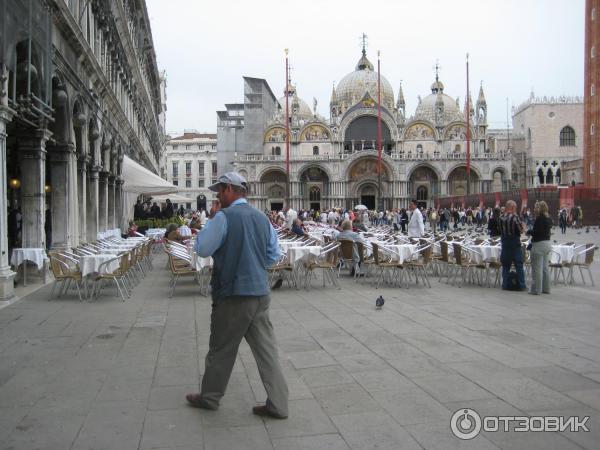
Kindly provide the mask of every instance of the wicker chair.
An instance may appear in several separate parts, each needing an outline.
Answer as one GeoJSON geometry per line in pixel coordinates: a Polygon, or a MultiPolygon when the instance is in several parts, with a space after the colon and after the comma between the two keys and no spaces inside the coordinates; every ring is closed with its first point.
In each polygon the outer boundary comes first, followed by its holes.
{"type": "Polygon", "coordinates": [[[391,269],[393,274],[397,269],[398,263],[389,256],[384,257],[380,252],[379,245],[375,243],[372,243],[374,262],[375,267],[379,270],[379,277],[375,280],[376,288],[377,289],[384,277],[384,272],[391,269]]]}
{"type": "Polygon", "coordinates": [[[338,241],[340,244],[340,249],[341,257],[339,258],[338,273],[338,277],[340,272],[342,267],[346,267],[354,271],[354,275],[358,270],[358,262],[354,260],[354,241],[346,239],[341,239],[338,241]]]}
{"type": "Polygon", "coordinates": [[[98,271],[99,274],[94,278],[93,290],[92,291],[91,298],[97,298],[105,280],[113,280],[115,283],[119,294],[123,302],[125,301],[125,296],[130,297],[130,293],[126,287],[125,279],[128,269],[129,257],[129,253],[123,253],[111,259],[100,264],[98,271]],[[119,260],[119,266],[114,272],[105,272],[106,267],[115,260],[119,260]],[[120,280],[123,284],[121,286],[120,280]]]}
{"type": "Polygon", "coordinates": [[[341,289],[335,271],[338,265],[340,242],[334,242],[324,248],[322,252],[316,259],[309,262],[306,267],[306,274],[305,287],[308,291],[311,288],[312,278],[314,270],[318,269],[322,269],[323,286],[326,286],[326,274],[328,277],[332,284],[339,289],[341,289]]]}
{"type": "Polygon", "coordinates": [[[429,288],[432,288],[427,275],[427,269],[431,266],[433,258],[433,244],[425,242],[420,245],[413,257],[404,263],[404,267],[415,274],[415,280],[418,285],[419,274],[425,286],[426,283],[429,288]]]}
{"type": "MultiPolygon", "coordinates": [[[[573,263],[571,267],[571,272],[573,269],[573,267],[578,267],[582,278],[582,281],[585,285],[585,280],[583,272],[583,269],[587,269],[592,286],[595,286],[594,280],[592,275],[591,268],[594,258],[594,253],[596,245],[592,243],[587,243],[589,244],[585,244],[585,248],[577,253],[574,259],[573,263]],[[581,259],[582,256],[584,256],[583,261],[581,259]]],[[[571,278],[573,279],[572,273],[571,278]]],[[[576,248],[577,250],[581,248],[576,248]]]]}
{"type": "Polygon", "coordinates": [[[459,243],[453,242],[454,256],[457,269],[452,280],[452,285],[457,277],[459,272],[461,273],[460,282],[458,287],[462,287],[462,284],[467,281],[468,275],[471,275],[471,279],[474,280],[474,274],[473,270],[477,268],[481,268],[485,269],[485,265],[471,262],[467,255],[463,254],[463,246],[459,243]]]}
{"type": "Polygon", "coordinates": [[[289,287],[291,287],[290,278],[296,290],[298,288],[297,281],[293,265],[289,262],[289,258],[287,254],[283,254],[279,260],[273,265],[269,267],[267,271],[269,275],[269,285],[272,285],[276,273],[280,275],[284,279],[287,281],[289,287]]]}
{"type": "Polygon", "coordinates": [[[81,288],[83,282],[82,275],[79,268],[77,260],[71,258],[58,252],[52,252],[48,254],[50,261],[50,268],[55,279],[49,300],[53,299],[54,291],[58,283],[62,283],[57,296],[60,296],[67,291],[71,281],[75,282],[78,294],[79,300],[82,301],[81,288]],[[70,261],[73,265],[68,265],[70,261]]]}

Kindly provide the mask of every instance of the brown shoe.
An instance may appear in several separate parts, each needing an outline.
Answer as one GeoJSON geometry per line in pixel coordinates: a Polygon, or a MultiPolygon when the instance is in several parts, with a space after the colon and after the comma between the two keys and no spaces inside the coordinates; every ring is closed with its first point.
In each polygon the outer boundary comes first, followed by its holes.
{"type": "Polygon", "coordinates": [[[219,408],[213,406],[208,403],[203,399],[202,398],[200,394],[187,394],[186,397],[186,401],[187,399],[189,405],[198,408],[210,410],[215,410],[219,408]]]}
{"type": "Polygon", "coordinates": [[[287,419],[288,416],[286,414],[285,416],[277,413],[271,410],[266,406],[268,405],[260,405],[262,406],[257,406],[253,407],[253,414],[260,416],[266,416],[278,419],[287,419]]]}

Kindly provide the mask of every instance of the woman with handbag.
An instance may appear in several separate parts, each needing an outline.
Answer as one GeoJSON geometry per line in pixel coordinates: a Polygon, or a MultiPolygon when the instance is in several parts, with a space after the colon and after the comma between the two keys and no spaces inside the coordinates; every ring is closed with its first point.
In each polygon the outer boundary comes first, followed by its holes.
{"type": "Polygon", "coordinates": [[[531,230],[526,233],[531,236],[531,248],[530,252],[531,260],[531,271],[532,279],[529,294],[538,295],[541,293],[550,293],[550,271],[549,266],[552,247],[550,239],[551,234],[552,222],[549,216],[547,203],[543,201],[536,202],[534,211],[535,215],[535,221],[531,230]]]}

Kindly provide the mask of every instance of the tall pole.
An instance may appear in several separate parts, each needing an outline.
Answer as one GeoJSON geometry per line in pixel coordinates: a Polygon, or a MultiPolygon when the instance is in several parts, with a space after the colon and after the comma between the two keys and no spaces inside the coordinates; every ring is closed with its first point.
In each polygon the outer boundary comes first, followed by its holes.
{"type": "Polygon", "coordinates": [[[466,140],[467,138],[466,147],[466,159],[467,189],[467,196],[470,195],[470,158],[470,142],[471,138],[470,133],[470,102],[469,79],[469,55],[467,52],[466,57],[466,87],[467,91],[466,112],[466,140]]]}
{"type": "Polygon", "coordinates": [[[290,185],[290,164],[289,160],[290,154],[290,141],[289,118],[289,71],[288,54],[288,50],[286,47],[285,52],[286,57],[285,60],[286,71],[285,76],[285,104],[286,140],[286,174],[287,178],[286,185],[286,196],[287,208],[291,207],[290,202],[291,198],[290,185]]]}
{"type": "Polygon", "coordinates": [[[381,211],[383,210],[382,186],[382,138],[381,115],[381,85],[380,54],[379,50],[377,54],[378,56],[378,108],[377,131],[377,138],[378,160],[378,210],[381,211]]]}

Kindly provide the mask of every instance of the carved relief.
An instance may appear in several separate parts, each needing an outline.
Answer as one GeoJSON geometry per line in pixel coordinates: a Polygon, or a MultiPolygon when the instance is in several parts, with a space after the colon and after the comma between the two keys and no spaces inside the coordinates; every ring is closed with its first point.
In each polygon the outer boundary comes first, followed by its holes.
{"type": "Polygon", "coordinates": [[[314,141],[329,140],[330,136],[329,132],[323,127],[319,125],[312,125],[303,130],[300,136],[300,141],[314,141]]]}
{"type": "MultiPolygon", "coordinates": [[[[378,168],[378,160],[370,158],[368,159],[361,159],[354,163],[350,171],[350,180],[356,180],[368,177],[376,177],[378,168]]],[[[382,178],[389,179],[386,166],[382,163],[382,178]]]]}
{"type": "Polygon", "coordinates": [[[277,127],[269,130],[265,135],[265,142],[284,142],[285,140],[285,129],[282,127],[277,127]]]}
{"type": "Polygon", "coordinates": [[[445,132],[445,139],[452,140],[462,140],[466,139],[466,129],[463,125],[455,124],[448,128],[445,132]]]}

